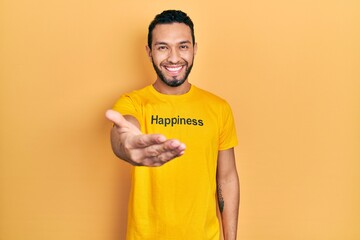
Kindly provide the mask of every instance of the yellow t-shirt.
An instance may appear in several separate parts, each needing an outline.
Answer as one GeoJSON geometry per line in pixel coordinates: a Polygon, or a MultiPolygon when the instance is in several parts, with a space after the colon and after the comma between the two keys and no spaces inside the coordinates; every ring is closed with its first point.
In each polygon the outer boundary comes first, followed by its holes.
{"type": "Polygon", "coordinates": [[[193,85],[188,93],[181,95],[167,95],[157,92],[152,85],[124,95],[116,102],[114,109],[125,115],[133,115],[139,122],[143,133],[162,133],[168,138],[175,138],[186,144],[185,155],[170,161],[161,167],[133,167],[132,187],[129,204],[127,240],[220,240],[219,223],[216,212],[216,175],[218,151],[232,148],[237,144],[237,140],[234,122],[230,106],[222,99],[193,85]]]}

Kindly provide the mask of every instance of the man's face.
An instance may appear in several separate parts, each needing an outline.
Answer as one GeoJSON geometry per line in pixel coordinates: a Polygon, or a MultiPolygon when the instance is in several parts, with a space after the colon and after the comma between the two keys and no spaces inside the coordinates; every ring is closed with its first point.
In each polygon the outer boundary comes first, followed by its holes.
{"type": "Polygon", "coordinates": [[[182,23],[172,23],[170,24],[159,24],[153,29],[152,36],[152,50],[148,46],[147,49],[148,55],[152,62],[159,79],[168,86],[173,87],[179,86],[185,82],[191,70],[197,46],[193,44],[192,39],[191,31],[189,27],[182,23]]]}

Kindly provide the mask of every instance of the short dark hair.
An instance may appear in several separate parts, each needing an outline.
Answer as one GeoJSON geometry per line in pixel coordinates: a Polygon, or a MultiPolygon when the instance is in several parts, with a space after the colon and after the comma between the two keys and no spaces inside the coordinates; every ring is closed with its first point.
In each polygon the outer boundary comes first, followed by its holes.
{"type": "Polygon", "coordinates": [[[193,44],[195,44],[194,25],[192,21],[189,16],[185,13],[179,10],[166,10],[161,13],[155,16],[154,20],[151,22],[148,28],[148,46],[151,50],[152,38],[152,32],[156,25],[161,24],[182,23],[186,24],[190,28],[192,37],[193,44]]]}

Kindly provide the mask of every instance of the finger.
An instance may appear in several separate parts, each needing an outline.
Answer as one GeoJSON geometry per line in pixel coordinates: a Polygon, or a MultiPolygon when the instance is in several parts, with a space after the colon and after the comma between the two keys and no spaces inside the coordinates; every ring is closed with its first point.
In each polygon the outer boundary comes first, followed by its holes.
{"type": "Polygon", "coordinates": [[[168,161],[174,158],[182,156],[185,152],[186,148],[186,145],[183,143],[174,141],[170,141],[170,148],[166,151],[161,154],[162,156],[163,154],[162,159],[166,159],[164,160],[168,161]]]}
{"type": "MultiPolygon", "coordinates": [[[[168,140],[167,143],[172,148],[165,151],[164,152],[165,147],[163,146],[162,145],[162,150],[159,154],[160,148],[156,150],[152,149],[153,150],[148,150],[147,155],[146,157],[145,155],[141,162],[141,166],[156,167],[157,167],[161,166],[174,159],[183,155],[186,147],[185,144],[178,142],[180,141],[174,140],[168,140]],[[172,147],[176,146],[176,148],[172,147]]],[[[160,147],[158,146],[160,145],[156,146],[154,147],[160,147]]],[[[150,147],[153,148],[154,146],[150,147]]]]}
{"type": "Polygon", "coordinates": [[[178,156],[166,153],[164,153],[157,156],[149,157],[148,157],[142,160],[142,166],[154,167],[158,167],[161,166],[174,159],[178,156]]]}
{"type": "Polygon", "coordinates": [[[179,146],[171,150],[172,151],[165,152],[165,154],[168,158],[170,157],[175,158],[181,156],[185,153],[186,148],[185,144],[181,143],[179,146]]]}
{"type": "Polygon", "coordinates": [[[134,143],[135,146],[140,148],[144,148],[149,147],[150,151],[152,149],[154,152],[158,150],[157,149],[161,148],[161,145],[158,145],[163,143],[167,140],[165,136],[160,134],[142,134],[144,135],[139,135],[135,138],[134,143]]]}
{"type": "MultiPolygon", "coordinates": [[[[152,166],[160,166],[181,156],[184,154],[184,149],[183,151],[181,147],[178,148],[174,150],[164,152],[155,157],[153,157],[149,158],[151,162],[152,166]]],[[[183,143],[182,146],[184,146],[183,143]]]]}
{"type": "Polygon", "coordinates": [[[124,125],[126,121],[126,120],[119,112],[112,110],[107,110],[105,114],[106,118],[111,121],[117,126],[120,127],[124,125]]]}
{"type": "Polygon", "coordinates": [[[168,151],[172,152],[170,151],[179,152],[177,153],[184,151],[186,149],[186,145],[178,140],[174,139],[170,139],[172,140],[168,140],[164,145],[164,152],[168,151]]]}
{"type": "Polygon", "coordinates": [[[184,143],[182,143],[177,140],[173,139],[167,141],[162,144],[155,144],[148,147],[144,148],[144,156],[152,158],[152,157],[157,158],[161,161],[166,161],[172,158],[177,157],[183,155],[186,147],[184,143]]]}

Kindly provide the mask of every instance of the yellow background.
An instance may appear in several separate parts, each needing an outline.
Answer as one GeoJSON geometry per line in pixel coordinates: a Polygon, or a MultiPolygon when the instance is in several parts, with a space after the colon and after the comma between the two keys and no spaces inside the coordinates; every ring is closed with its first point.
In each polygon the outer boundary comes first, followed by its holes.
{"type": "Polygon", "coordinates": [[[145,52],[147,26],[157,12],[169,8],[182,9],[193,18],[199,48],[190,81],[227,99],[234,111],[240,144],[236,149],[237,162],[241,180],[241,203],[238,239],[256,240],[360,240],[360,2],[356,0],[255,0],[247,1],[225,0],[221,1],[189,0],[81,0],[1,0],[0,5],[0,108],[0,205],[0,240],[113,240],[124,239],[130,167],[114,157],[109,146],[109,131],[111,124],[105,120],[104,113],[122,93],[147,85],[156,78],[145,52]]]}

